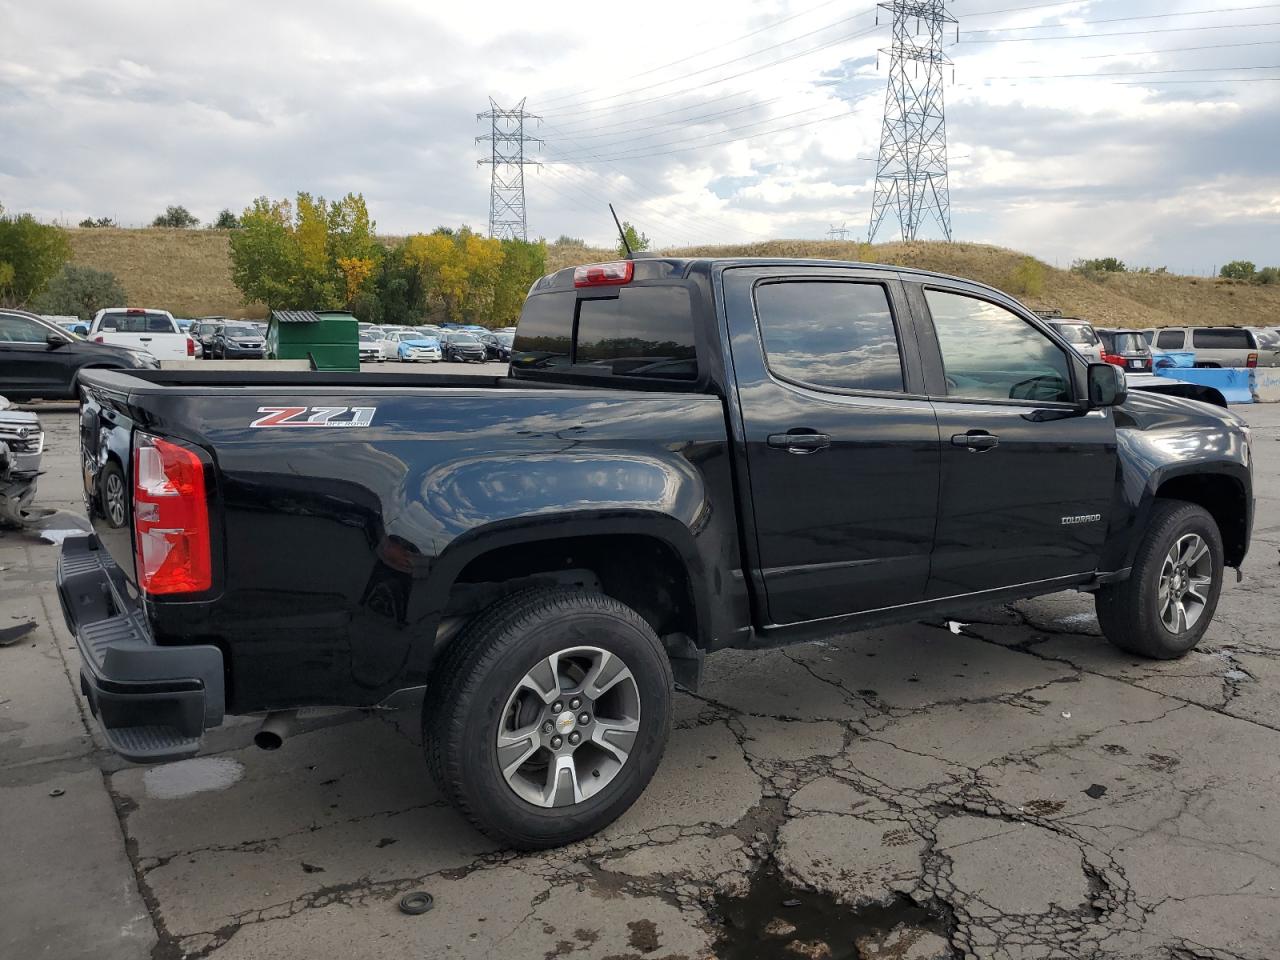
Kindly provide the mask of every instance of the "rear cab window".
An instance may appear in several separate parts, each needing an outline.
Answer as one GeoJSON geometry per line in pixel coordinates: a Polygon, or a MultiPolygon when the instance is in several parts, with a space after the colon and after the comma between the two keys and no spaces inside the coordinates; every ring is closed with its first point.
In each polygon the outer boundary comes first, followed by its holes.
{"type": "Polygon", "coordinates": [[[1058,323],[1056,327],[1066,340],[1072,344],[1094,346],[1098,344],[1098,339],[1092,328],[1088,324],[1058,323]]]}
{"type": "Polygon", "coordinates": [[[511,344],[512,376],[536,378],[544,374],[555,380],[569,376],[600,380],[687,384],[697,381],[700,373],[692,285],[680,278],[665,282],[643,281],[614,286],[565,288],[562,281],[544,284],[552,288],[541,293],[537,288],[558,274],[539,282],[526,301],[511,344]]]}
{"type": "Polygon", "coordinates": [[[179,332],[175,321],[166,314],[154,311],[125,311],[110,311],[103,314],[98,327],[99,331],[114,331],[122,333],[175,333],[179,332]]]}

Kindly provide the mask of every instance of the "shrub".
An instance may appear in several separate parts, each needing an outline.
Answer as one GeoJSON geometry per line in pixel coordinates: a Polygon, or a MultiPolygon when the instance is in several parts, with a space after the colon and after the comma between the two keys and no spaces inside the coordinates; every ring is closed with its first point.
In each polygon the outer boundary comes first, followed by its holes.
{"type": "Polygon", "coordinates": [[[216,229],[237,229],[240,225],[239,218],[229,209],[225,208],[219,212],[219,213],[210,227],[216,229]]]}
{"type": "Polygon", "coordinates": [[[1127,271],[1124,262],[1114,257],[1091,259],[1079,259],[1073,262],[1071,266],[1072,271],[1083,273],[1087,275],[1094,275],[1127,271]]]}
{"type": "Polygon", "coordinates": [[[106,307],[119,306],[127,302],[126,292],[113,273],[67,263],[34,301],[35,307],[41,314],[76,315],[82,320],[89,321],[97,311],[106,307]]]}
{"type": "Polygon", "coordinates": [[[109,217],[92,218],[86,217],[79,222],[78,226],[82,228],[116,227],[115,221],[109,217]]]}
{"type": "Polygon", "coordinates": [[[1028,256],[1022,259],[1011,275],[1007,283],[1009,291],[1021,296],[1037,297],[1043,292],[1044,280],[1044,266],[1032,257],[1028,256]]]}
{"type": "Polygon", "coordinates": [[[1255,265],[1252,261],[1240,260],[1235,260],[1223,266],[1220,271],[1219,276],[1226,279],[1250,281],[1254,279],[1256,271],[1255,265]]]}
{"type": "Polygon", "coordinates": [[[1268,285],[1280,282],[1280,267],[1265,267],[1259,270],[1256,275],[1256,281],[1261,284],[1268,285]]]}

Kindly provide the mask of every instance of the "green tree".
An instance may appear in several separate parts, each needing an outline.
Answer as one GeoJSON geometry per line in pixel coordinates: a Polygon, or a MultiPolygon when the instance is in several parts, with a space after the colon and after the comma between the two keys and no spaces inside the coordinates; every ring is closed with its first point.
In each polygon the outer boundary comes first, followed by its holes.
{"type": "Polygon", "coordinates": [[[82,228],[91,228],[116,227],[115,221],[109,217],[92,218],[86,217],[79,222],[78,226],[82,228]]]}
{"type": "Polygon", "coordinates": [[[628,244],[631,250],[636,253],[647,250],[650,244],[650,239],[644,234],[640,232],[628,221],[623,221],[622,226],[627,243],[625,246],[620,240],[616,249],[619,256],[626,256],[628,244]]]}
{"type": "Polygon", "coordinates": [[[222,229],[226,230],[239,228],[240,224],[239,219],[229,208],[223,208],[219,213],[213,222],[210,226],[214,229],[222,229]]]}
{"type": "Polygon", "coordinates": [[[71,255],[70,245],[64,230],[56,226],[39,223],[30,213],[7,217],[0,206],[0,305],[17,306],[25,304],[42,291],[71,255]]]}
{"type": "Polygon", "coordinates": [[[1220,270],[1220,277],[1228,279],[1249,281],[1254,279],[1256,271],[1255,263],[1245,260],[1235,260],[1223,266],[1220,270]]]}
{"type": "Polygon", "coordinates": [[[232,278],[248,302],[259,300],[271,307],[314,309],[353,308],[359,302],[366,313],[372,309],[369,300],[383,251],[375,236],[363,197],[353,193],[332,204],[307,192],[298,192],[294,202],[258,198],[240,217],[240,228],[231,234],[232,278]]]}
{"type": "Polygon", "coordinates": [[[171,205],[166,208],[165,212],[156,216],[152,223],[153,227],[189,228],[198,226],[200,221],[183,206],[179,205],[171,205]]]}
{"type": "Polygon", "coordinates": [[[126,292],[113,273],[66,263],[34,302],[36,311],[47,314],[74,315],[87,322],[102,308],[124,305],[127,301],[126,292]]]}
{"type": "Polygon", "coordinates": [[[529,242],[511,239],[502,241],[503,260],[497,277],[491,310],[487,325],[493,328],[514,324],[519,317],[525,299],[531,284],[546,273],[546,245],[544,241],[529,242]]]}
{"type": "Polygon", "coordinates": [[[1280,268],[1272,266],[1261,268],[1256,275],[1257,282],[1261,284],[1268,285],[1280,283],[1280,268]]]}

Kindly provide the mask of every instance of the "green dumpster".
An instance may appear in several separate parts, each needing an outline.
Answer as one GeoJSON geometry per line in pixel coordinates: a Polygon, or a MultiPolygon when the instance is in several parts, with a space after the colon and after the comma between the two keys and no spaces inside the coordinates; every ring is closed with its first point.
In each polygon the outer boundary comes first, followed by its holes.
{"type": "Polygon", "coordinates": [[[305,359],[310,361],[313,369],[349,372],[359,372],[358,323],[356,317],[347,311],[316,311],[272,310],[269,323],[266,345],[267,359],[305,359]]]}

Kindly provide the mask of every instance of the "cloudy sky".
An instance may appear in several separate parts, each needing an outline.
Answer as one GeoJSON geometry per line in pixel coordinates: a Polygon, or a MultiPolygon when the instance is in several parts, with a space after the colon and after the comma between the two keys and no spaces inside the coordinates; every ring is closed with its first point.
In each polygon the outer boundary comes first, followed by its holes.
{"type": "MultiPolygon", "coordinates": [[[[652,0],[644,4],[481,2],[457,5],[422,0],[178,3],[167,0],[0,0],[0,204],[52,220],[109,215],[122,224],[143,224],[168,204],[181,202],[206,221],[224,207],[239,211],[256,195],[363,192],[381,232],[405,233],[445,224],[487,226],[489,169],[479,165],[489,97],[508,108],[525,98],[542,166],[526,170],[530,234],[610,243],[609,199],[659,245],[824,236],[833,223],[865,237],[878,149],[888,62],[876,52],[889,44],[888,18],[867,0],[652,0]]],[[[1075,257],[1117,255],[1129,262],[1203,273],[1233,257],[1280,264],[1280,4],[1249,0],[959,0],[948,7],[959,22],[959,43],[948,30],[946,92],[954,236],[1023,249],[1064,266],[1075,257]]],[[[894,237],[897,224],[887,222],[876,239],[894,237]]]]}

